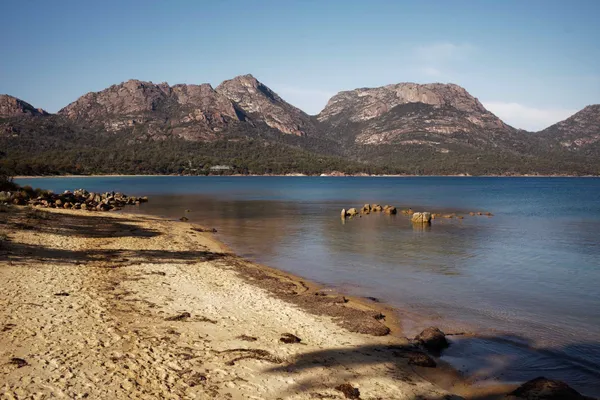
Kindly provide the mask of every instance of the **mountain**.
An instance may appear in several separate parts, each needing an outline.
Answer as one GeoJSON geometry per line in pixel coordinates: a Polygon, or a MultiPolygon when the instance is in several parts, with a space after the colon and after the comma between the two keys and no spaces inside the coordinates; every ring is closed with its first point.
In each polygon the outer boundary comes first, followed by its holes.
{"type": "Polygon", "coordinates": [[[489,111],[463,88],[457,85],[436,83],[430,84],[400,83],[376,88],[363,88],[341,92],[330,99],[326,106],[317,117],[326,133],[350,144],[367,145],[412,145],[427,146],[439,152],[450,152],[453,145],[461,145],[470,148],[495,147],[504,147],[512,151],[512,143],[506,143],[518,135],[519,131],[506,124],[489,111]]]}
{"type": "Polygon", "coordinates": [[[217,140],[230,131],[251,130],[262,123],[282,133],[302,136],[315,133],[314,124],[310,116],[284,101],[275,93],[251,75],[244,75],[225,81],[214,90],[210,84],[192,85],[181,84],[170,87],[167,83],[157,84],[135,80],[131,80],[108,88],[102,91],[89,93],[81,97],[61,110],[57,113],[75,122],[95,125],[108,132],[132,132],[139,137],[162,139],[169,137],[177,137],[187,140],[217,140]]]}
{"type": "Polygon", "coordinates": [[[251,75],[247,74],[230,80],[226,80],[217,87],[216,91],[234,102],[247,114],[253,118],[264,122],[268,126],[278,130],[283,133],[301,136],[310,135],[316,133],[315,123],[309,115],[281,99],[278,95],[251,75]]]}
{"type": "Polygon", "coordinates": [[[536,135],[551,143],[552,147],[560,147],[567,150],[578,151],[594,145],[600,145],[600,104],[588,106],[570,117],[547,128],[537,133],[536,135]]]}
{"type": "Polygon", "coordinates": [[[0,168],[12,174],[32,175],[43,174],[156,173],[202,174],[213,173],[213,165],[228,165],[227,173],[280,174],[297,172],[315,174],[339,171],[350,173],[395,174],[469,174],[474,175],[553,174],[600,174],[600,105],[590,106],[564,121],[536,133],[516,129],[506,124],[488,110],[462,87],[452,84],[426,84],[402,83],[375,88],[363,88],[341,92],[333,96],[318,115],[310,116],[287,102],[251,75],[243,75],[223,82],[215,88],[208,84],[182,84],[176,85],[130,80],[103,90],[86,94],[53,115],[8,95],[0,96],[0,168]]]}
{"type": "Polygon", "coordinates": [[[130,80],[98,92],[88,93],[59,111],[58,114],[76,123],[96,125],[107,132],[131,132],[138,136],[163,139],[167,137],[177,137],[189,140],[211,140],[217,138],[220,132],[227,130],[229,126],[245,120],[244,113],[226,97],[215,91],[209,84],[193,85],[180,85],[170,86],[166,83],[157,84],[135,80],[130,80]]]}
{"type": "Polygon", "coordinates": [[[48,115],[48,113],[42,109],[37,109],[30,104],[10,95],[0,95],[0,118],[14,117],[25,116],[39,116],[48,115]]]}

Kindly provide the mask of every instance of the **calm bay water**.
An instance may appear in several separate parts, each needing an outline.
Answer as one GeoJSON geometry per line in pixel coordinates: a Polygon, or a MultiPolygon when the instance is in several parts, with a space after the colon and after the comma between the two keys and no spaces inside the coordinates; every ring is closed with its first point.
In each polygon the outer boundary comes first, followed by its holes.
{"type": "Polygon", "coordinates": [[[186,215],[193,222],[218,229],[220,238],[239,254],[357,296],[374,296],[398,308],[408,336],[431,324],[452,332],[471,331],[479,333],[479,338],[457,338],[443,357],[476,380],[520,381],[542,375],[564,380],[585,394],[600,395],[600,178],[463,178],[441,177],[391,178],[267,177],[99,177],[94,178],[64,178],[20,179],[18,183],[60,191],[82,187],[92,191],[121,191],[128,194],[150,196],[150,202],[134,211],[176,218],[186,215]],[[427,229],[413,227],[407,217],[372,214],[343,222],[339,215],[341,208],[358,207],[366,203],[392,204],[399,208],[446,212],[491,211],[494,217],[466,216],[464,220],[437,220],[427,229]]]}

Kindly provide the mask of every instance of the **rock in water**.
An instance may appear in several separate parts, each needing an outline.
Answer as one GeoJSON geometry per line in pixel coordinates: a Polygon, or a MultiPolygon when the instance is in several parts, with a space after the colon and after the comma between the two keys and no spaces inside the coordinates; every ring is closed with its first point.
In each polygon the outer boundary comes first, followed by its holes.
{"type": "Polygon", "coordinates": [[[347,210],[343,209],[341,211],[341,217],[343,220],[346,216],[346,211],[347,210]]]}
{"type": "Polygon", "coordinates": [[[439,329],[435,327],[429,327],[416,336],[415,340],[426,349],[430,351],[435,354],[439,354],[441,351],[449,346],[449,342],[448,342],[444,333],[439,329]]]}
{"type": "Polygon", "coordinates": [[[358,214],[358,210],[357,212],[356,208],[351,208],[347,211],[347,215],[350,216],[354,216],[358,214]]]}
{"type": "Polygon", "coordinates": [[[396,207],[387,205],[383,209],[385,213],[389,215],[394,215],[398,212],[397,211],[396,207]]]}
{"type": "Polygon", "coordinates": [[[427,224],[431,223],[431,213],[427,212],[416,212],[411,216],[411,221],[414,223],[418,223],[427,224]]]}
{"type": "Polygon", "coordinates": [[[590,399],[590,398],[582,395],[562,381],[552,380],[543,377],[539,377],[526,382],[508,395],[507,399],[545,400],[581,400],[590,399]]]}

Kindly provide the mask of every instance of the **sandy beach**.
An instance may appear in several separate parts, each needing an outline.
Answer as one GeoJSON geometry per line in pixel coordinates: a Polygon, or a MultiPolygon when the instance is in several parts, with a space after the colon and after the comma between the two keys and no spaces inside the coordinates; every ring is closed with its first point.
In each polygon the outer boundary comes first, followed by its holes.
{"type": "Polygon", "coordinates": [[[0,252],[0,399],[92,398],[97,399],[156,398],[293,399],[345,398],[344,383],[358,389],[362,399],[445,399],[450,393],[423,378],[431,369],[408,364],[414,348],[399,334],[387,334],[389,324],[378,309],[338,295],[318,292],[318,288],[277,271],[251,263],[236,256],[200,228],[187,223],[136,215],[58,210],[40,210],[17,207],[0,214],[4,236],[0,252]]]}

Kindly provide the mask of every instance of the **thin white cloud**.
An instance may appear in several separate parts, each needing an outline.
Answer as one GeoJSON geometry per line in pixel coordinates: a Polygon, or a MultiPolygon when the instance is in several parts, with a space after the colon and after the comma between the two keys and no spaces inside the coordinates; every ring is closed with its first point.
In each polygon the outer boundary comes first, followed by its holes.
{"type": "Polygon", "coordinates": [[[538,131],[546,128],[569,117],[578,111],[573,109],[540,108],[532,107],[512,102],[507,102],[489,101],[482,104],[490,111],[507,123],[512,126],[530,131],[538,131]]]}
{"type": "Polygon", "coordinates": [[[270,87],[282,98],[289,103],[299,108],[305,112],[312,115],[318,114],[325,106],[328,100],[337,93],[324,90],[281,84],[275,84],[270,87]]]}
{"type": "Polygon", "coordinates": [[[419,72],[427,76],[434,77],[448,76],[451,70],[459,63],[465,60],[475,50],[474,46],[468,43],[457,44],[448,42],[440,42],[417,46],[414,50],[413,56],[419,72]]]}
{"type": "Polygon", "coordinates": [[[442,73],[439,69],[432,67],[423,67],[421,70],[422,73],[426,75],[434,77],[438,77],[442,75],[442,73]]]}
{"type": "Polygon", "coordinates": [[[470,52],[474,50],[474,46],[468,43],[458,44],[447,42],[442,43],[436,43],[418,46],[415,51],[417,57],[423,61],[433,63],[437,63],[455,59],[462,59],[467,56],[470,52]]]}

